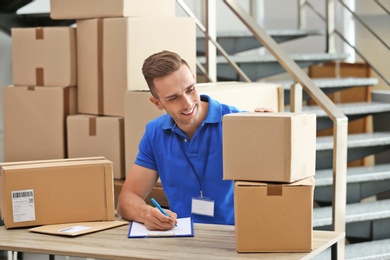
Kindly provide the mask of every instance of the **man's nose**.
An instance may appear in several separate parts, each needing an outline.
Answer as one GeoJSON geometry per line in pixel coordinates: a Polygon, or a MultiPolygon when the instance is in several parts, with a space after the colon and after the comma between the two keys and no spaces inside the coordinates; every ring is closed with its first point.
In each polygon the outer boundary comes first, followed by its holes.
{"type": "Polygon", "coordinates": [[[186,95],[183,95],[183,99],[182,99],[183,101],[183,105],[188,106],[190,106],[192,102],[191,103],[191,99],[190,96],[186,95]]]}

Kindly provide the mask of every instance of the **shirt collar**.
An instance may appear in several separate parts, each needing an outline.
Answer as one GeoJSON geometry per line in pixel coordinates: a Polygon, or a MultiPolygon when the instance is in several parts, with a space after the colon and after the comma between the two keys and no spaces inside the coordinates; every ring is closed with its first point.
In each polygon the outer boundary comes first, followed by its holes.
{"type": "MultiPolygon", "coordinates": [[[[222,109],[218,101],[217,101],[206,95],[200,95],[201,102],[202,101],[207,102],[209,103],[208,108],[207,115],[203,123],[205,124],[210,123],[219,123],[222,119],[221,114],[222,116],[222,109]]],[[[169,114],[165,114],[163,121],[161,123],[161,128],[164,129],[170,129],[174,128],[176,124],[172,118],[169,114]]]]}

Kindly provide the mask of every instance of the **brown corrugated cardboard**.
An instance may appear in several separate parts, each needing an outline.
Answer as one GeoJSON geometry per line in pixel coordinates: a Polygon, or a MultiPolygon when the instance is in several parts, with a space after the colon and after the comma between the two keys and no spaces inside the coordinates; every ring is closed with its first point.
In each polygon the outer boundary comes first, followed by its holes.
{"type": "Polygon", "coordinates": [[[245,113],[230,114],[223,117],[223,155],[224,179],[237,180],[283,182],[291,182],[311,176],[315,175],[316,141],[316,115],[303,113],[290,113],[286,112],[278,113],[263,113],[247,112],[245,113]]]}
{"type": "Polygon", "coordinates": [[[51,0],[50,3],[51,10],[50,15],[52,19],[81,19],[92,18],[115,17],[135,17],[139,16],[148,17],[164,17],[166,16],[171,17],[175,16],[175,0],[141,0],[143,1],[135,0],[57,0],[51,0]]]}
{"type": "Polygon", "coordinates": [[[123,117],[97,116],[88,115],[71,115],[67,117],[67,139],[68,157],[73,158],[95,156],[103,156],[113,162],[114,179],[122,179],[125,177],[124,150],[124,122],[123,117]]]}
{"type": "MultiPolygon", "coordinates": [[[[253,111],[257,107],[265,107],[273,109],[275,111],[283,111],[283,87],[277,84],[257,83],[229,82],[220,83],[198,84],[197,87],[199,93],[209,95],[220,102],[238,107],[240,109],[253,111]]],[[[138,146],[144,132],[146,123],[166,112],[159,110],[150,102],[149,98],[151,95],[149,91],[127,91],[125,95],[125,143],[126,173],[128,173],[135,159],[138,152],[138,146]]]]}
{"type": "Polygon", "coordinates": [[[13,85],[19,85],[48,86],[76,86],[76,29],[71,27],[46,27],[44,28],[14,28],[11,30],[12,34],[12,48],[13,70],[13,85]]]}
{"type": "Polygon", "coordinates": [[[78,20],[77,25],[78,74],[78,102],[80,114],[86,114],[124,116],[124,105],[121,101],[126,90],[149,90],[141,72],[143,61],[151,54],[164,50],[170,50],[179,53],[189,64],[192,70],[196,73],[196,40],[195,21],[188,17],[143,18],[113,18],[78,20]],[[180,35],[180,41],[168,32],[174,32],[175,35],[180,35]]]}
{"type": "Polygon", "coordinates": [[[87,158],[56,160],[30,161],[0,164],[1,217],[6,228],[25,227],[30,226],[89,221],[115,220],[112,162],[103,158],[96,157],[94,158],[87,158]]]}
{"type": "Polygon", "coordinates": [[[4,133],[4,161],[20,161],[50,159],[62,159],[67,157],[66,146],[66,116],[76,113],[76,91],[75,87],[18,87],[8,86],[2,88],[3,94],[3,111],[4,133]]]}
{"type": "Polygon", "coordinates": [[[39,233],[47,234],[64,236],[73,237],[86,234],[100,231],[120,226],[129,224],[129,222],[121,220],[115,220],[113,221],[101,221],[87,222],[71,223],[61,224],[47,225],[31,228],[30,227],[29,231],[39,233]]]}
{"type": "Polygon", "coordinates": [[[307,252],[312,250],[312,217],[314,178],[309,177],[297,182],[288,184],[235,181],[234,200],[235,198],[235,218],[236,248],[238,252],[307,252]]]}
{"type": "Polygon", "coordinates": [[[237,82],[219,82],[217,83],[207,83],[197,84],[198,90],[201,94],[206,94],[223,103],[226,104],[232,105],[242,110],[250,111],[254,111],[255,108],[260,108],[262,107],[270,109],[275,112],[279,112],[284,111],[284,103],[283,86],[279,84],[269,83],[263,83],[253,82],[249,83],[237,82]]]}

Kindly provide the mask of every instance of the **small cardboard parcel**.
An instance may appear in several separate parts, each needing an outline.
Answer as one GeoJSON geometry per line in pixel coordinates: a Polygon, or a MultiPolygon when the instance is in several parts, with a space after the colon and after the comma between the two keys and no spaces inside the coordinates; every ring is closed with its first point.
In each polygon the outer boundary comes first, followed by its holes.
{"type": "Polygon", "coordinates": [[[103,157],[50,160],[0,163],[0,207],[1,217],[6,228],[24,227],[42,225],[90,221],[98,221],[115,220],[113,182],[113,163],[103,157]]]}
{"type": "Polygon", "coordinates": [[[224,169],[223,178],[230,180],[262,181],[267,182],[293,182],[311,176],[315,176],[316,150],[316,115],[313,113],[292,113],[288,112],[272,113],[244,112],[240,113],[228,114],[223,117],[223,167],[224,169]]]}
{"type": "Polygon", "coordinates": [[[302,180],[292,183],[251,182],[235,181],[234,193],[235,205],[235,218],[236,248],[238,252],[310,252],[312,249],[312,231],[313,227],[312,220],[313,203],[314,181],[314,177],[309,177],[302,180]]]}

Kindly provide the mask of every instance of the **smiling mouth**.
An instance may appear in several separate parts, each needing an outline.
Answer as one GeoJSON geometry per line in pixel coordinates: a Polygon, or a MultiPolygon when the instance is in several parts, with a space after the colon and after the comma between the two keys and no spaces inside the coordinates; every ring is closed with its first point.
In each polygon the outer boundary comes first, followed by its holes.
{"type": "Polygon", "coordinates": [[[182,112],[182,114],[187,115],[191,115],[195,110],[196,105],[194,103],[194,105],[191,109],[190,111],[186,112],[182,112]]]}

